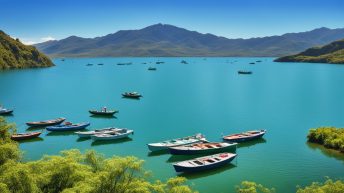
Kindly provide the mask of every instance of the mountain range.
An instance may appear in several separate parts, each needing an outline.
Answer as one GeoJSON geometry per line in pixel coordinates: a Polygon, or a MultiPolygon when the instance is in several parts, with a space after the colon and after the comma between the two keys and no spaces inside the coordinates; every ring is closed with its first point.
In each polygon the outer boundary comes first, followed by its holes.
{"type": "Polygon", "coordinates": [[[329,63],[340,64],[344,64],[344,39],[343,39],[331,43],[321,47],[318,47],[310,48],[306,50],[305,51],[295,55],[287,56],[282,57],[275,60],[277,62],[299,62],[320,63],[329,63]]]}
{"type": "Polygon", "coordinates": [[[14,39],[8,35],[4,32],[0,30],[0,70],[4,69],[23,68],[49,67],[54,65],[50,59],[46,56],[38,51],[34,46],[28,46],[21,43],[19,39],[14,39]]]}
{"type": "Polygon", "coordinates": [[[95,38],[85,38],[73,36],[60,40],[48,41],[34,45],[42,52],[52,57],[116,57],[135,56],[139,57],[150,56],[247,56],[279,56],[295,54],[304,50],[307,48],[327,44],[333,41],[344,38],[344,28],[334,29],[324,28],[320,28],[305,32],[295,33],[289,33],[279,36],[272,36],[259,38],[241,39],[230,39],[210,34],[204,34],[165,24],[157,24],[138,30],[121,30],[115,33],[95,38]]]}

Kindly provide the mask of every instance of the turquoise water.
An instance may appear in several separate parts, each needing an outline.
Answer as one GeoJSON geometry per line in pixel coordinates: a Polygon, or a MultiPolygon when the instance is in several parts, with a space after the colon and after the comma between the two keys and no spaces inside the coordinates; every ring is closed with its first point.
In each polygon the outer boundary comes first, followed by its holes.
{"type": "Polygon", "coordinates": [[[110,126],[126,127],[136,131],[131,139],[106,143],[94,143],[90,140],[79,140],[77,136],[71,133],[49,133],[45,131],[39,140],[20,143],[20,147],[25,151],[25,160],[39,159],[43,154],[55,154],[62,150],[76,148],[81,150],[94,149],[108,156],[117,155],[133,155],[145,160],[145,168],[153,172],[153,179],[166,179],[177,175],[170,163],[183,158],[167,155],[150,155],[145,144],[172,138],[195,134],[199,132],[205,134],[210,141],[220,141],[221,135],[248,130],[264,128],[268,130],[264,139],[238,147],[238,157],[228,166],[217,170],[184,176],[189,179],[189,184],[201,192],[233,192],[235,186],[244,180],[256,181],[270,187],[274,187],[280,192],[294,192],[297,185],[306,185],[313,181],[322,181],[326,175],[333,178],[344,177],[344,156],[333,151],[324,149],[319,146],[305,143],[308,129],[320,126],[331,126],[344,127],[344,101],[344,66],[323,64],[279,63],[272,62],[273,58],[99,58],[77,59],[55,60],[56,67],[41,69],[15,70],[0,72],[0,103],[8,107],[15,107],[14,116],[8,117],[8,121],[16,123],[20,131],[26,131],[25,122],[49,119],[63,116],[74,122],[91,121],[91,128],[98,128],[110,126]],[[101,107],[106,106],[120,110],[116,118],[97,118],[89,116],[88,109],[101,107]],[[123,99],[120,94],[126,91],[139,91],[144,97],[140,100],[123,99]],[[253,70],[253,75],[238,75],[236,70],[253,70]],[[118,66],[119,62],[132,62],[132,65],[118,66]],[[147,71],[148,66],[157,67],[157,71],[147,71]],[[257,60],[264,61],[253,65],[247,64],[257,60]],[[156,61],[164,61],[164,64],[155,64],[156,61]],[[180,64],[183,59],[190,64],[180,64]],[[96,64],[88,67],[87,62],[96,64]],[[104,62],[103,66],[95,65],[104,62]]]}

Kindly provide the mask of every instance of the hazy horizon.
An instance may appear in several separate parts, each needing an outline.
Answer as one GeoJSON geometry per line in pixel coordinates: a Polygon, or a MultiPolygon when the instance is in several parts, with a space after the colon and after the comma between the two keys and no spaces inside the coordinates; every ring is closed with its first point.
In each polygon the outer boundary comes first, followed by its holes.
{"type": "Polygon", "coordinates": [[[344,15],[342,9],[344,2],[339,0],[320,0],[315,2],[308,0],[267,0],[263,1],[243,0],[235,0],[197,1],[193,0],[187,1],[178,0],[172,1],[164,1],[150,0],[142,2],[137,0],[116,1],[102,0],[98,1],[82,0],[69,1],[63,0],[58,1],[36,0],[27,1],[17,0],[0,0],[2,7],[0,25],[0,29],[12,36],[18,38],[23,42],[29,44],[64,38],[74,35],[86,38],[97,37],[116,32],[120,30],[140,29],[158,23],[168,24],[202,33],[209,33],[231,39],[261,37],[279,35],[286,33],[309,31],[321,27],[326,27],[331,29],[344,27],[343,19],[344,15]]]}

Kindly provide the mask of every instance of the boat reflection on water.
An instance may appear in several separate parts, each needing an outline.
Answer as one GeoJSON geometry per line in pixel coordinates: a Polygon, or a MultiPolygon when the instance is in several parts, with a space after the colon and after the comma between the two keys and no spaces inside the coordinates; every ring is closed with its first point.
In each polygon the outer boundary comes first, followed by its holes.
{"type": "Polygon", "coordinates": [[[110,115],[105,116],[101,115],[90,115],[90,117],[95,118],[111,119],[117,119],[117,117],[113,115],[110,116],[110,115]]]}
{"type": "Polygon", "coordinates": [[[261,138],[251,141],[240,143],[237,145],[237,148],[243,148],[247,147],[248,148],[255,145],[264,143],[268,142],[263,138],[261,138]]]}
{"type": "Polygon", "coordinates": [[[17,142],[20,144],[24,143],[28,143],[35,142],[43,141],[45,140],[41,137],[36,137],[36,138],[21,140],[17,142]]]}
{"type": "Polygon", "coordinates": [[[236,160],[237,158],[234,159],[232,163],[224,165],[224,166],[218,168],[210,169],[212,170],[207,170],[199,172],[189,173],[183,173],[177,174],[178,176],[187,178],[189,180],[193,179],[204,178],[210,176],[215,175],[228,171],[237,167],[236,164],[236,160]]]}
{"type": "Polygon", "coordinates": [[[93,141],[91,144],[91,146],[97,146],[101,145],[116,144],[124,143],[126,142],[133,141],[133,139],[131,138],[124,138],[115,140],[101,141],[93,141]]]}
{"type": "Polygon", "coordinates": [[[168,160],[165,161],[168,163],[170,163],[183,161],[197,158],[198,157],[206,156],[207,155],[211,155],[209,154],[196,154],[194,155],[171,155],[168,160]]]}
{"type": "Polygon", "coordinates": [[[63,136],[72,135],[76,135],[75,132],[76,131],[61,131],[57,132],[50,132],[45,136],[63,136]]]}
{"type": "Polygon", "coordinates": [[[152,151],[148,152],[148,155],[146,156],[150,157],[163,155],[168,154],[169,154],[169,153],[168,149],[163,149],[165,150],[156,151],[150,152],[152,151]]]}

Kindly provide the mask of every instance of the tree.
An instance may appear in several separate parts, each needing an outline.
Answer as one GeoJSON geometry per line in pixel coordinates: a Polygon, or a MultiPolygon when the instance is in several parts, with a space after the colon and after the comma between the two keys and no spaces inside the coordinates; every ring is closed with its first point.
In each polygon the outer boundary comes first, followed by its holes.
{"type": "Polygon", "coordinates": [[[236,188],[236,192],[239,193],[275,193],[275,189],[273,188],[270,189],[263,186],[263,185],[248,181],[242,181],[239,187],[238,185],[236,188]]]}

